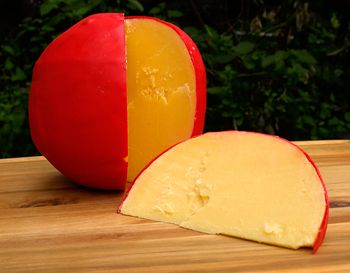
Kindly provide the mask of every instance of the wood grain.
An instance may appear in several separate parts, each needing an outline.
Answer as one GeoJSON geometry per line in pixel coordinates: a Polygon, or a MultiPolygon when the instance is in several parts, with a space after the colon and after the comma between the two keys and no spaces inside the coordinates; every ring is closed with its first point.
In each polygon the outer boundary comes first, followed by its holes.
{"type": "Polygon", "coordinates": [[[73,184],[61,175],[42,157],[5,159],[0,160],[0,272],[160,272],[308,272],[350,272],[350,140],[339,141],[308,141],[296,143],[309,153],[319,167],[327,186],[331,204],[329,224],[326,239],[316,255],[312,255],[310,249],[291,250],[223,236],[208,235],[185,229],[169,224],[150,221],[116,214],[116,209],[123,193],[92,190],[73,184]]]}

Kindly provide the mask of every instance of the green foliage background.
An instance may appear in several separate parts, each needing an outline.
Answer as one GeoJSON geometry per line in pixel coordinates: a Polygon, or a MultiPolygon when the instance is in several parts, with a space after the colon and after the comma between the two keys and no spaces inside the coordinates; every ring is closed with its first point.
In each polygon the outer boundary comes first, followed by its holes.
{"type": "Polygon", "coordinates": [[[87,15],[99,12],[122,12],[135,15],[144,14],[158,17],[177,24],[187,32],[198,45],[206,65],[208,81],[208,104],[206,122],[206,131],[212,131],[234,129],[259,131],[278,135],[292,140],[315,139],[350,138],[350,94],[349,51],[350,43],[349,2],[344,0],[333,3],[326,1],[267,1],[263,0],[247,1],[214,1],[210,0],[198,1],[150,1],[130,0],[126,1],[90,0],[45,0],[41,1],[27,1],[33,11],[31,15],[23,19],[19,26],[5,33],[0,41],[0,157],[24,156],[38,154],[30,139],[27,116],[27,102],[33,65],[43,50],[56,36],[87,15]]]}

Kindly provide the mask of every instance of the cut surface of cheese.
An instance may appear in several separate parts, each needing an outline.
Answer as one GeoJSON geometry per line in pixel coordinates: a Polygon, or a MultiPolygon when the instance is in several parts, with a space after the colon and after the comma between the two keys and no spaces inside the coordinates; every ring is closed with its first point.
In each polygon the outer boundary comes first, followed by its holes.
{"type": "Polygon", "coordinates": [[[176,32],[168,26],[155,20],[145,19],[127,19],[125,22],[127,69],[128,111],[128,180],[131,181],[140,170],[151,160],[160,153],[173,144],[190,137],[192,133],[196,106],[196,86],[195,73],[191,58],[185,44],[176,32]]]}
{"type": "Polygon", "coordinates": [[[185,141],[175,146],[157,158],[138,176],[120,207],[119,212],[129,215],[177,224],[183,227],[211,234],[223,234],[275,245],[296,249],[300,247],[314,247],[317,240],[322,241],[324,234],[320,235],[321,226],[327,224],[328,208],[326,189],[316,168],[303,151],[286,140],[273,136],[249,132],[229,131],[228,132],[210,133],[185,141]]]}

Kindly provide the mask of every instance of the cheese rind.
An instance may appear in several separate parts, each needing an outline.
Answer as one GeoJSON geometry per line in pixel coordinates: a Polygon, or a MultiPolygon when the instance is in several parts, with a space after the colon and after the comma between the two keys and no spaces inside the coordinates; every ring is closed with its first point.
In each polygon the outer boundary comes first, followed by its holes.
{"type": "Polygon", "coordinates": [[[234,132],[210,133],[186,141],[177,145],[162,155],[140,174],[120,208],[120,213],[176,224],[186,228],[213,234],[223,234],[291,248],[312,247],[315,242],[327,208],[324,189],[316,169],[301,150],[283,139],[262,134],[232,131],[234,132]]]}

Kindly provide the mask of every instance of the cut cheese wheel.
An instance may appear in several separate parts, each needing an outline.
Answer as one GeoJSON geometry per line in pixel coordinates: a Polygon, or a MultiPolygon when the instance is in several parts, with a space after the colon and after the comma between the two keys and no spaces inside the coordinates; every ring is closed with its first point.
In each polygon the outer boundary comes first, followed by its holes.
{"type": "Polygon", "coordinates": [[[191,229],[212,234],[223,234],[275,245],[296,249],[302,247],[313,247],[315,252],[322,242],[325,235],[328,216],[328,202],[326,189],[319,172],[309,157],[297,146],[281,138],[257,133],[231,131],[227,132],[210,133],[185,141],[173,147],[153,161],[136,179],[118,211],[123,214],[172,223],[191,229]]]}
{"type": "Polygon", "coordinates": [[[72,181],[91,187],[106,189],[124,189],[127,179],[132,180],[139,171],[157,155],[176,143],[202,133],[204,125],[206,98],[206,78],[204,65],[197,47],[187,34],[173,24],[151,17],[126,17],[118,13],[103,13],[89,16],[73,26],[54,40],[45,50],[35,64],[29,100],[29,118],[32,139],[40,152],[62,173],[72,181]]]}

